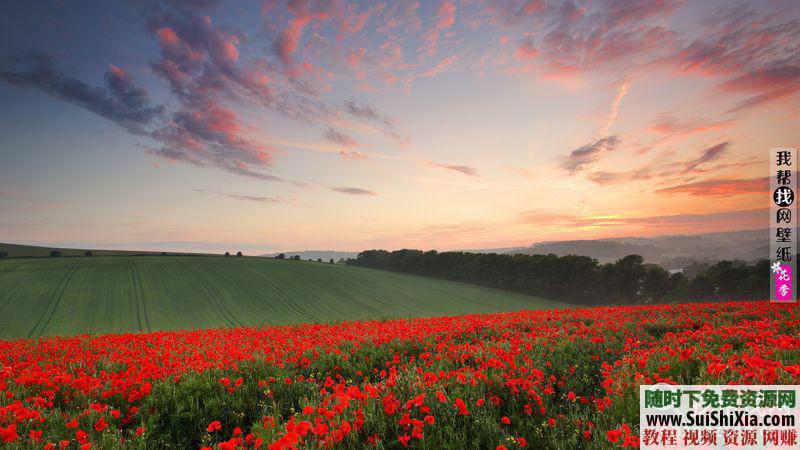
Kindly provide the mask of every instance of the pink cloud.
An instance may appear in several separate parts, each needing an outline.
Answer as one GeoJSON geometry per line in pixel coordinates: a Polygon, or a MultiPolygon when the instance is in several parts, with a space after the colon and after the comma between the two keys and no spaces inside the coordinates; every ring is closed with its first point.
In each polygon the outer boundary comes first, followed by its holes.
{"type": "Polygon", "coordinates": [[[432,26],[423,34],[422,39],[423,42],[417,50],[423,56],[429,57],[435,55],[438,51],[438,44],[440,39],[441,33],[450,29],[455,23],[456,6],[451,2],[447,1],[443,1],[434,17],[432,26]]]}
{"type": "Polygon", "coordinates": [[[362,153],[355,151],[347,151],[343,150],[339,152],[339,155],[344,159],[360,160],[364,160],[368,159],[368,156],[362,153]]]}
{"type": "Polygon", "coordinates": [[[339,23],[340,21],[339,33],[336,39],[341,40],[349,36],[359,33],[363,28],[370,16],[373,9],[366,10],[368,11],[357,12],[353,3],[343,3],[341,8],[339,10],[339,23]]]}
{"type": "Polygon", "coordinates": [[[299,39],[304,27],[310,22],[311,18],[310,16],[303,16],[299,17],[296,17],[290,21],[288,25],[281,34],[275,44],[275,48],[278,55],[282,62],[288,66],[293,65],[292,55],[297,49],[299,39]]]}
{"type": "Polygon", "coordinates": [[[459,59],[456,55],[452,55],[443,59],[432,68],[419,75],[422,77],[433,77],[438,75],[442,73],[455,62],[459,59]]]}
{"type": "Polygon", "coordinates": [[[719,85],[719,89],[725,92],[737,93],[741,92],[754,94],[753,96],[741,101],[728,112],[737,112],[759,106],[777,100],[789,97],[800,91],[800,58],[798,58],[797,65],[781,65],[749,72],[727,80],[719,85]]]}
{"type": "Polygon", "coordinates": [[[169,27],[165,27],[158,30],[157,34],[162,45],[178,45],[180,42],[180,40],[176,33],[169,27]]]}
{"type": "Polygon", "coordinates": [[[711,131],[725,128],[731,126],[734,122],[730,120],[715,121],[702,119],[680,119],[671,114],[667,113],[660,116],[652,122],[648,129],[652,132],[669,136],[686,135],[711,131]]]}
{"type": "Polygon", "coordinates": [[[362,47],[357,50],[353,50],[349,51],[346,58],[346,62],[348,66],[352,69],[356,70],[360,68],[363,59],[366,52],[366,48],[362,47]]]}
{"type": "Polygon", "coordinates": [[[729,96],[747,96],[735,104],[727,113],[737,113],[793,96],[800,91],[800,35],[797,31],[797,19],[779,14],[764,14],[752,10],[749,5],[738,5],[721,8],[708,20],[702,34],[666,57],[660,59],[658,63],[677,69],[681,73],[723,78],[717,88],[718,93],[729,96]]]}
{"type": "Polygon", "coordinates": [[[442,30],[448,29],[454,25],[455,21],[456,6],[452,2],[444,1],[437,12],[436,15],[435,25],[437,29],[442,30]]]}
{"type": "Polygon", "coordinates": [[[529,39],[522,42],[516,50],[513,55],[515,59],[520,60],[524,60],[536,58],[539,54],[539,50],[535,46],[532,40],[529,39]]]}

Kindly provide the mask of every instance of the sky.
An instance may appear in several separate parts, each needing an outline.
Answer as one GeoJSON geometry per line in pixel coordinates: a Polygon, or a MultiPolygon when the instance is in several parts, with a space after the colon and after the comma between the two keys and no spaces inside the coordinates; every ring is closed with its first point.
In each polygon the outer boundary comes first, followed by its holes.
{"type": "Polygon", "coordinates": [[[269,0],[11,1],[4,2],[0,20],[0,241],[75,247],[259,253],[284,250],[451,249],[526,246],[539,241],[696,233],[768,228],[769,148],[798,146],[800,130],[800,3],[792,0],[732,1],[596,1],[500,0],[431,1],[269,0]]]}

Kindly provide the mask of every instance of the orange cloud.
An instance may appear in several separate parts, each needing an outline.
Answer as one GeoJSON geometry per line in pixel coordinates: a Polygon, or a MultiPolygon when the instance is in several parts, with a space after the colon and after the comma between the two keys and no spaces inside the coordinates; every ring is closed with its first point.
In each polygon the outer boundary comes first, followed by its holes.
{"type": "Polygon", "coordinates": [[[696,196],[727,196],[757,194],[766,194],[769,186],[769,177],[762,178],[742,179],[715,179],[692,183],[678,185],[657,190],[656,193],[665,194],[686,194],[696,196]]]}
{"type": "Polygon", "coordinates": [[[660,116],[650,125],[649,130],[655,133],[671,136],[686,135],[716,130],[730,126],[735,122],[731,120],[713,121],[701,119],[686,119],[682,120],[675,117],[672,114],[668,113],[660,116]]]}

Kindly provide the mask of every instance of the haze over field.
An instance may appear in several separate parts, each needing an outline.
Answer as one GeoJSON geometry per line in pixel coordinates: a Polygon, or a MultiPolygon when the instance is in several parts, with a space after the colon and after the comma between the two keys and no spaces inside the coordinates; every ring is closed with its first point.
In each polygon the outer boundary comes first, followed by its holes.
{"type": "Polygon", "coordinates": [[[767,152],[771,146],[798,146],[800,134],[800,5],[794,0],[754,1],[463,1],[199,1],[180,0],[45,2],[6,1],[0,19],[0,201],[0,241],[68,247],[218,253],[241,250],[251,255],[298,249],[435,248],[439,250],[528,246],[533,242],[697,233],[765,228],[767,152]]]}
{"type": "Polygon", "coordinates": [[[757,230],[689,235],[676,235],[652,237],[648,238],[636,237],[613,238],[600,240],[562,241],[542,242],[523,249],[515,249],[509,253],[542,254],[555,254],[561,256],[571,254],[589,256],[603,262],[610,262],[632,254],[641,255],[646,262],[661,264],[673,268],[681,268],[691,260],[700,261],[738,260],[751,261],[764,258],[769,254],[768,229],[757,230]]]}

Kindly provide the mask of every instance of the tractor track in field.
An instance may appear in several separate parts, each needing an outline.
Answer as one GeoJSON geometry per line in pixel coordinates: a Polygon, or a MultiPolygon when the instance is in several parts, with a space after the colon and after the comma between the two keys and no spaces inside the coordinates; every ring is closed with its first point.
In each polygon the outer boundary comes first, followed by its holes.
{"type": "Polygon", "coordinates": [[[313,320],[313,316],[307,311],[289,298],[284,294],[269,280],[265,274],[258,272],[254,272],[254,278],[273,291],[278,299],[286,305],[287,309],[293,311],[306,319],[313,320]]]}
{"type": "Polygon", "coordinates": [[[41,335],[44,332],[51,321],[54,314],[74,274],[80,266],[81,262],[77,261],[69,268],[56,287],[50,297],[47,305],[44,311],[37,321],[33,328],[28,332],[28,337],[33,337],[41,335]]]}
{"type": "MultiPolygon", "coordinates": [[[[19,267],[18,265],[12,265],[11,268],[0,273],[0,281],[4,278],[9,274],[19,267]]],[[[9,303],[13,301],[13,296],[9,296],[6,301],[1,304],[0,305],[0,311],[2,311],[9,303]]]]}
{"type": "Polygon", "coordinates": [[[0,272],[0,279],[5,277],[6,276],[11,273],[19,267],[19,265],[11,265],[11,266],[9,269],[5,270],[2,272],[0,272]]]}
{"type": "Polygon", "coordinates": [[[136,306],[137,326],[140,330],[151,331],[151,328],[147,311],[146,303],[143,286],[140,274],[133,259],[128,258],[128,262],[130,271],[131,281],[133,288],[133,296],[136,306]]]}
{"type": "Polygon", "coordinates": [[[203,291],[207,294],[214,305],[221,315],[230,326],[235,327],[242,327],[243,325],[231,312],[225,303],[220,297],[218,292],[209,284],[201,272],[190,266],[189,271],[194,275],[203,291]]]}

